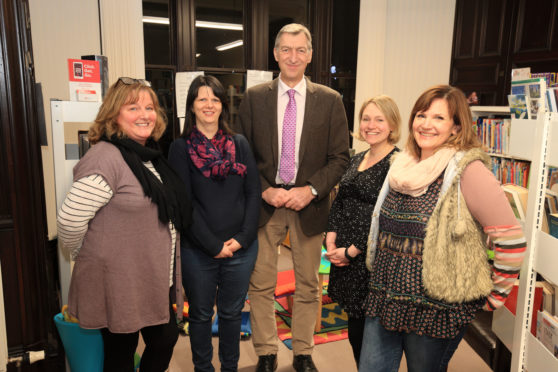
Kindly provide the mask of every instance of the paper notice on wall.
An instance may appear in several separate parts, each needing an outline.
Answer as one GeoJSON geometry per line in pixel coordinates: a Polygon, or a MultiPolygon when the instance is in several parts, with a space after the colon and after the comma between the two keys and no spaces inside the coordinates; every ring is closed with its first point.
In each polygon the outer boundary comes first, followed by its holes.
{"type": "Polygon", "coordinates": [[[175,79],[175,84],[177,111],[177,117],[181,118],[185,117],[185,111],[187,94],[192,81],[199,75],[204,75],[204,71],[192,71],[188,72],[177,72],[175,79]]]}
{"type": "Polygon", "coordinates": [[[271,71],[253,70],[247,70],[247,72],[246,79],[247,77],[246,85],[246,89],[250,89],[249,88],[259,84],[271,81],[273,78],[273,74],[271,71]]]}
{"type": "Polygon", "coordinates": [[[98,61],[86,60],[68,59],[69,85],[70,101],[81,101],[98,102],[102,101],[100,71],[100,66],[98,61]]]}

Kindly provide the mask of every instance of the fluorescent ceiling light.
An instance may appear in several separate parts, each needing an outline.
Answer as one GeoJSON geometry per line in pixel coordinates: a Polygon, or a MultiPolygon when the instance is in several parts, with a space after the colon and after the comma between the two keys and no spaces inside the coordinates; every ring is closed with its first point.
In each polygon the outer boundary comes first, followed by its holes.
{"type": "Polygon", "coordinates": [[[215,48],[219,51],[223,51],[226,50],[243,45],[243,40],[237,40],[232,42],[218,46],[215,48]]]}
{"type": "Polygon", "coordinates": [[[243,29],[243,25],[241,24],[227,23],[216,22],[206,21],[196,20],[195,25],[200,28],[224,29],[229,30],[233,30],[242,31],[243,29]]]}
{"type": "MultiPolygon", "coordinates": [[[[241,24],[228,23],[205,21],[198,20],[195,22],[196,27],[203,28],[220,29],[242,31],[244,26],[241,24]]],[[[169,19],[165,17],[143,16],[142,21],[145,23],[164,24],[169,25],[169,19]]]]}
{"type": "Polygon", "coordinates": [[[145,23],[164,24],[169,25],[169,19],[165,17],[144,16],[143,16],[142,21],[145,23]]]}

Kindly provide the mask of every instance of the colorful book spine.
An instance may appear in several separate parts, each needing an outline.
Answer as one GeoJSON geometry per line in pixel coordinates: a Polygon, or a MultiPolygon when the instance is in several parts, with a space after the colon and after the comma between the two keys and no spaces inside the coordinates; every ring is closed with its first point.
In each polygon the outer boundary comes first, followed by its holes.
{"type": "Polygon", "coordinates": [[[479,118],[475,124],[474,129],[485,150],[490,153],[499,154],[504,154],[508,152],[510,119],[493,119],[479,118]]]}

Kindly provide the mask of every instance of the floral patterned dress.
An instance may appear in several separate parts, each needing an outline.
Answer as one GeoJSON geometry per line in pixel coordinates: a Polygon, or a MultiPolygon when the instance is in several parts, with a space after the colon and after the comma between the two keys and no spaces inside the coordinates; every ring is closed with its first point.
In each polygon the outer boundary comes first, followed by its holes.
{"type": "Polygon", "coordinates": [[[425,293],[422,283],[422,251],[426,225],[436,205],[443,180],[444,171],[439,178],[429,186],[426,193],[418,197],[413,197],[390,189],[380,211],[378,246],[370,277],[370,287],[365,307],[367,317],[379,317],[381,324],[388,330],[403,332],[413,332],[417,334],[440,338],[454,338],[460,330],[474,319],[475,313],[481,309],[486,299],[482,298],[478,300],[459,304],[455,303],[451,304],[429,298],[425,293]]]}
{"type": "Polygon", "coordinates": [[[389,158],[399,149],[395,148],[380,161],[364,171],[359,172],[358,168],[367,151],[362,152],[352,157],[348,168],[340,181],[338,194],[334,201],[330,212],[327,231],[337,232],[336,247],[348,247],[352,244],[364,253],[357,256],[348,266],[341,267],[331,266],[328,289],[329,296],[341,306],[351,318],[364,318],[363,304],[368,292],[369,272],[366,267],[365,260],[371,217],[378,195],[390,166],[389,158]]]}

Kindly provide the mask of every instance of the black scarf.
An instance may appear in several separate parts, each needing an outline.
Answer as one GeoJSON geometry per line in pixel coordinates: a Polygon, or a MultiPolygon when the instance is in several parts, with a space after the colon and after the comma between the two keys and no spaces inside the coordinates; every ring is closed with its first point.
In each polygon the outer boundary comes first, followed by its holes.
{"type": "Polygon", "coordinates": [[[103,136],[102,140],[109,142],[116,146],[120,151],[125,161],[130,168],[141,185],[145,195],[151,199],[153,203],[157,205],[158,211],[158,218],[162,223],[168,224],[171,220],[176,229],[182,233],[186,231],[191,222],[192,209],[189,197],[186,192],[186,187],[176,172],[172,168],[159,150],[155,141],[149,138],[144,146],[128,138],[118,138],[115,134],[109,139],[103,136]],[[161,177],[162,182],[142,163],[150,160],[161,177]]]}

